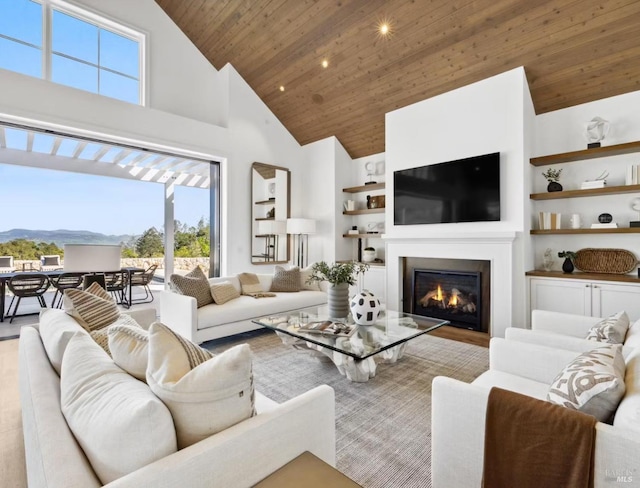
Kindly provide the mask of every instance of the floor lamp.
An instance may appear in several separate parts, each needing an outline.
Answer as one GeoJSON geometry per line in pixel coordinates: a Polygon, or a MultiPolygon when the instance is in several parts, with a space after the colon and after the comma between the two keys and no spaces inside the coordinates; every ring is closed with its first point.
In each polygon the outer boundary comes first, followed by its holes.
{"type": "Polygon", "coordinates": [[[308,256],[308,235],[316,233],[316,221],[312,219],[298,218],[288,218],[286,228],[287,234],[293,235],[296,258],[295,263],[298,267],[303,268],[307,266],[308,256]]]}
{"type": "Polygon", "coordinates": [[[92,282],[98,282],[102,287],[106,289],[106,285],[104,272],[115,272],[120,271],[121,245],[94,245],[72,244],[65,244],[64,249],[64,261],[63,272],[85,273],[83,280],[83,289],[86,289],[92,282]]]}

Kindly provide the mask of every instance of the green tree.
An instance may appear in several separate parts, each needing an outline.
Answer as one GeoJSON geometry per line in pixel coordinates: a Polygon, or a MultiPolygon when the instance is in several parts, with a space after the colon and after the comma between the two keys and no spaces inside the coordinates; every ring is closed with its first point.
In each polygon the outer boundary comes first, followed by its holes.
{"type": "Polygon", "coordinates": [[[24,239],[17,239],[0,244],[0,255],[8,255],[12,256],[17,260],[37,260],[43,255],[58,255],[63,256],[63,250],[53,243],[36,242],[24,239]]]}
{"type": "Polygon", "coordinates": [[[151,227],[144,232],[136,241],[135,250],[139,257],[145,258],[152,257],[162,257],[164,253],[163,234],[158,231],[155,227],[151,227]]]}

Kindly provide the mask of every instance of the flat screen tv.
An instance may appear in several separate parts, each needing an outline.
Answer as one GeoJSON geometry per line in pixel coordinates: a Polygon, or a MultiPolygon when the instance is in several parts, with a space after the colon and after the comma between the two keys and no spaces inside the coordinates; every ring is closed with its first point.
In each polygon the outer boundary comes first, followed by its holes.
{"type": "Polygon", "coordinates": [[[397,171],[394,172],[394,225],[401,225],[495,221],[500,221],[500,152],[397,171]]]}

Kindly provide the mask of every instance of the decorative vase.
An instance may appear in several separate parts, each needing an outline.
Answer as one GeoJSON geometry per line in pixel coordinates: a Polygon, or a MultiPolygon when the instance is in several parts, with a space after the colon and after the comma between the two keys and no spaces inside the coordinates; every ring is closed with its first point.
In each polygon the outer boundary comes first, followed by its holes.
{"type": "Polygon", "coordinates": [[[380,301],[374,294],[367,290],[365,290],[352,297],[350,307],[351,312],[354,322],[360,325],[373,325],[376,321],[381,311],[381,305],[380,301]]]}
{"type": "Polygon", "coordinates": [[[376,251],[374,250],[369,250],[365,249],[364,251],[363,249],[362,260],[363,262],[368,263],[375,261],[376,255],[376,251]]]}
{"type": "Polygon", "coordinates": [[[328,297],[328,310],[330,318],[336,319],[337,318],[344,318],[348,316],[349,310],[349,287],[348,283],[341,283],[339,284],[330,284],[327,291],[328,297]]]}
{"type": "Polygon", "coordinates": [[[550,181],[548,184],[547,189],[548,192],[555,192],[562,191],[563,189],[562,185],[559,183],[554,181],[550,181]]]}
{"type": "Polygon", "coordinates": [[[562,265],[562,269],[564,273],[572,273],[574,270],[574,266],[570,258],[566,257],[562,265]]]}

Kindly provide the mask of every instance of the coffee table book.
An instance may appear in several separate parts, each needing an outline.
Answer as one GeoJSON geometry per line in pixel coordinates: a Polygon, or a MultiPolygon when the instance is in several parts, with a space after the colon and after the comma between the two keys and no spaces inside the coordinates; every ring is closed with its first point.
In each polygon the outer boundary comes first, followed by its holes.
{"type": "Polygon", "coordinates": [[[322,321],[314,321],[301,324],[298,327],[294,326],[294,331],[296,331],[334,337],[349,337],[354,334],[357,326],[353,324],[346,324],[342,322],[335,322],[328,320],[322,321]]]}

